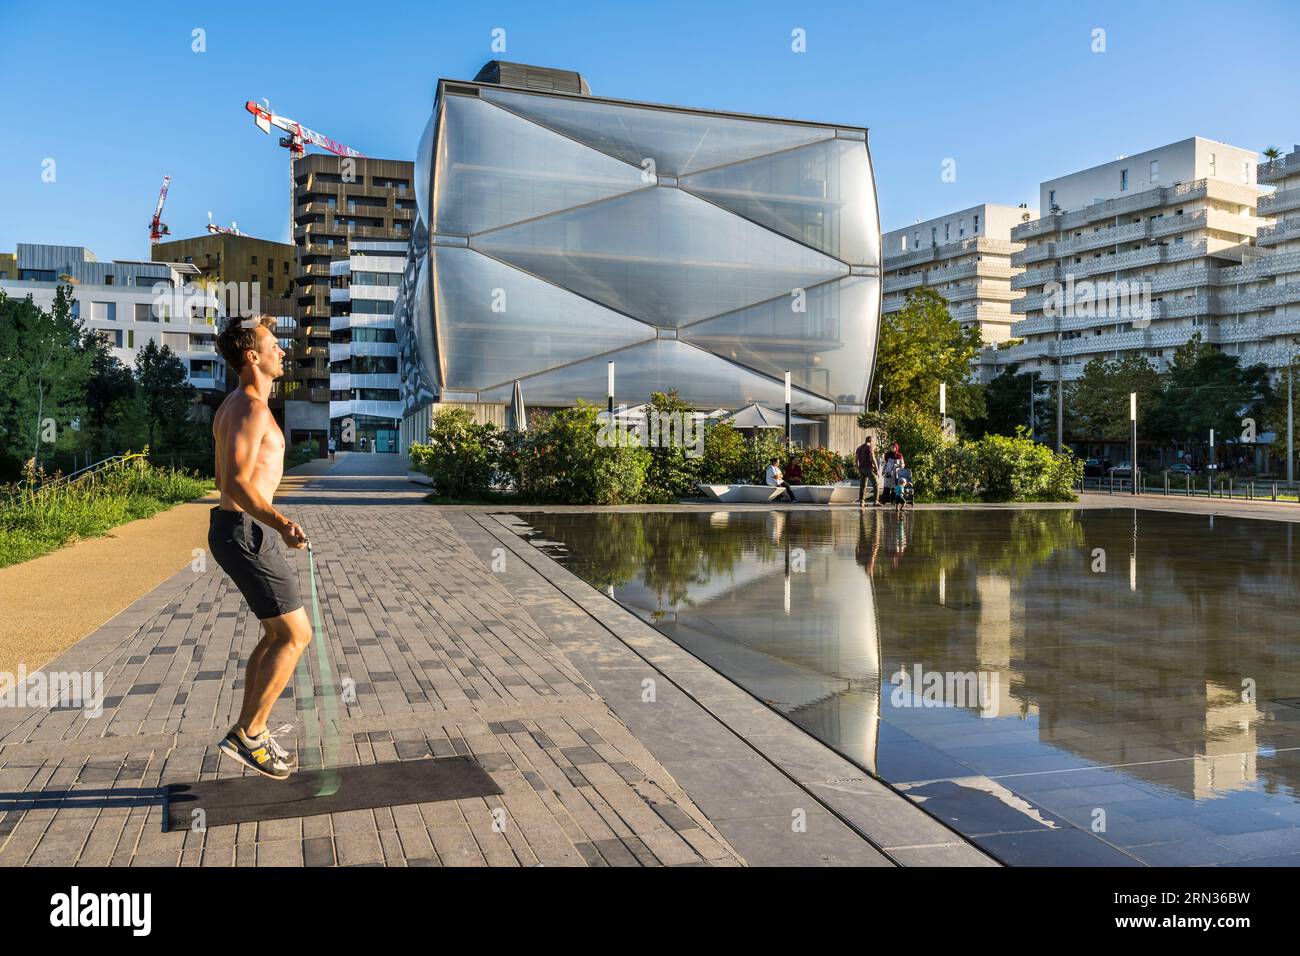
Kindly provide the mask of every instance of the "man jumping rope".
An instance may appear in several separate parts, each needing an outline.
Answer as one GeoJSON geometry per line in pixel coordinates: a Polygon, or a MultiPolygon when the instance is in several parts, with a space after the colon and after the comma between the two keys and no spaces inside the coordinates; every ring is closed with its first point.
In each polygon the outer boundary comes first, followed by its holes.
{"type": "Polygon", "coordinates": [[[225,398],[213,419],[216,484],[221,496],[219,506],[212,508],[208,544],[213,557],[234,582],[263,627],[263,635],[246,663],[244,696],[238,721],[218,746],[221,752],[266,776],[283,781],[297,768],[297,757],[284,750],[266,729],[271,710],[293,674],[296,663],[312,639],[312,626],[298,591],[297,575],[265,526],[276,532],[290,548],[302,549],[309,545],[303,529],[275,509],[270,502],[282,476],[285,439],[267,404],[273,382],[282,376],[284,353],[273,332],[273,317],[245,320],[232,318],[216,340],[219,352],[239,378],[239,387],[225,398]]]}

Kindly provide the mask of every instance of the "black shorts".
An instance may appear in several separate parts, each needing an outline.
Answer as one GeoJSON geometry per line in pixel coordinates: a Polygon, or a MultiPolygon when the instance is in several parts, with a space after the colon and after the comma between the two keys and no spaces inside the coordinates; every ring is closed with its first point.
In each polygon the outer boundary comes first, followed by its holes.
{"type": "Polygon", "coordinates": [[[289,613],[304,606],[299,594],[297,574],[280,549],[276,538],[248,514],[214,507],[211,511],[208,539],[209,550],[217,562],[233,581],[258,619],[263,620],[289,613]]]}

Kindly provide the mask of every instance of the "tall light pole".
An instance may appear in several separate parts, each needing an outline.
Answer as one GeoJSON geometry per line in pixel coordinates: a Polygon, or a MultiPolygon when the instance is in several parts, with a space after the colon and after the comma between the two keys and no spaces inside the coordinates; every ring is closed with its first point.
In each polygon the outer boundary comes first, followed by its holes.
{"type": "Polygon", "coordinates": [[[792,397],[791,388],[791,372],[787,369],[784,374],[785,421],[785,443],[788,450],[791,440],[791,401],[792,397]]]}
{"type": "Polygon", "coordinates": [[[1137,495],[1138,468],[1137,463],[1137,392],[1130,392],[1130,401],[1131,441],[1131,468],[1132,494],[1137,495]]]}
{"type": "Polygon", "coordinates": [[[1294,372],[1294,361],[1295,355],[1293,351],[1289,357],[1287,381],[1287,480],[1289,486],[1294,482],[1294,432],[1293,401],[1293,389],[1292,384],[1294,372]]]}
{"type": "Polygon", "coordinates": [[[615,384],[615,364],[612,360],[607,363],[607,409],[612,421],[614,406],[615,384]]]}
{"type": "Polygon", "coordinates": [[[946,421],[946,383],[941,382],[939,386],[939,400],[940,422],[941,430],[944,426],[946,421]]]}
{"type": "Polygon", "coordinates": [[[1056,364],[1057,380],[1057,428],[1056,451],[1059,455],[1063,449],[1063,366],[1059,357],[1056,364]]]}

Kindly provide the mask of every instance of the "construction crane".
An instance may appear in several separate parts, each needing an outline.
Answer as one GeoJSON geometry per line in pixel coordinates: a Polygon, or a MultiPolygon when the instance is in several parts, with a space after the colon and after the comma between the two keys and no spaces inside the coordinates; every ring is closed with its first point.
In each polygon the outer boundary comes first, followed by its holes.
{"type": "Polygon", "coordinates": [[[291,240],[294,220],[293,192],[294,188],[293,164],[295,160],[304,155],[308,144],[343,157],[363,157],[362,152],[303,126],[296,121],[272,112],[269,101],[263,99],[264,106],[247,100],[244,108],[253,115],[256,126],[268,135],[273,126],[288,133],[279,139],[279,145],[290,150],[291,208],[290,222],[291,240]]]}
{"type": "Polygon", "coordinates": [[[164,235],[170,235],[170,228],[161,221],[161,217],[170,182],[170,175],[165,175],[162,184],[155,211],[150,223],[150,242],[151,246],[158,243],[164,235]]]}
{"type": "Polygon", "coordinates": [[[222,227],[216,224],[212,221],[213,217],[212,212],[208,211],[208,224],[206,228],[209,233],[216,234],[239,236],[243,234],[238,230],[237,223],[233,221],[230,227],[222,227]]]}

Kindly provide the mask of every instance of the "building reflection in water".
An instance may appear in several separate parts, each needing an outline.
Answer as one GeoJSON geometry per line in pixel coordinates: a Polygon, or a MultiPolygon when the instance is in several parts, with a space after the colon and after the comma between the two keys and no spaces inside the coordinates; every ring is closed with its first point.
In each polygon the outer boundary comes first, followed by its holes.
{"type": "Polygon", "coordinates": [[[894,782],[983,776],[1009,788],[1066,794],[1085,772],[1102,768],[1137,786],[1137,799],[1170,800],[1169,814],[1184,812],[1176,800],[1211,802],[1238,793],[1277,794],[1292,804],[1300,774],[1300,647],[1296,639],[1291,524],[1118,509],[1046,509],[924,511],[896,515],[887,509],[524,515],[540,536],[566,543],[565,563],[693,653],[868,770],[894,782]],[[996,675],[992,701],[944,699],[928,707],[914,689],[901,708],[895,676],[919,667],[925,672],[996,675]],[[946,763],[924,775],[906,748],[940,754],[946,763]]]}

